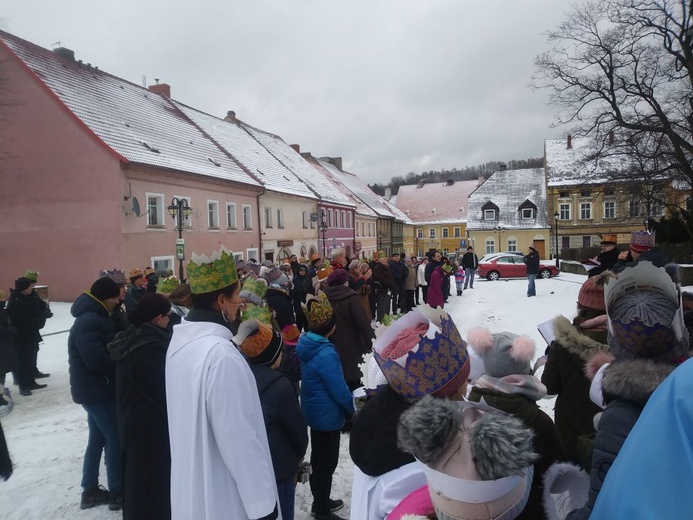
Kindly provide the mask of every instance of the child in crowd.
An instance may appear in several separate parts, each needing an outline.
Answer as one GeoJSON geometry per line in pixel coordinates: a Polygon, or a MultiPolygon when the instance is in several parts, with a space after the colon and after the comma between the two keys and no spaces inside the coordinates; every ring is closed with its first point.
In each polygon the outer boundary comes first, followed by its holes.
{"type": "Polygon", "coordinates": [[[300,462],[305,454],[308,443],[306,424],[292,383],[277,370],[282,360],[282,335],[255,319],[251,319],[242,323],[234,340],[247,357],[257,385],[265,423],[278,491],[282,516],[284,520],[293,520],[295,495],[296,476],[300,462]]]}
{"type": "Polygon", "coordinates": [[[460,264],[455,271],[454,275],[455,277],[456,288],[457,292],[457,296],[461,296],[463,292],[463,288],[465,276],[465,270],[460,264]]]}
{"type": "Polygon", "coordinates": [[[301,401],[305,418],[310,428],[311,456],[312,473],[310,477],[310,485],[314,500],[312,508],[312,512],[317,520],[342,520],[332,513],[343,507],[343,501],[330,499],[332,477],[338,463],[340,442],[340,431],[344,426],[347,418],[355,414],[355,405],[353,397],[345,381],[340,361],[335,347],[328,338],[335,330],[336,318],[328,299],[322,291],[317,291],[317,297],[308,294],[306,303],[302,307],[307,320],[309,332],[303,333],[299,339],[296,351],[301,361],[302,371],[301,401]]]}

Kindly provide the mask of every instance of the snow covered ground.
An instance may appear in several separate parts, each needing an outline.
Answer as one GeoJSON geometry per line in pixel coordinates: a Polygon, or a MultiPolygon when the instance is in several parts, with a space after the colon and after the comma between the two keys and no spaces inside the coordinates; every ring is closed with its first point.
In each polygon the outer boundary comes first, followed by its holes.
{"type": "MultiPolygon", "coordinates": [[[[4,519],[110,519],[120,517],[120,512],[111,512],[104,506],[83,511],[79,509],[81,468],[83,452],[87,439],[86,415],[81,407],[72,403],[69,390],[66,342],[68,330],[72,321],[67,303],[53,303],[51,307],[54,313],[43,332],[45,340],[39,355],[39,368],[52,376],[44,381],[49,386],[28,397],[19,396],[16,387],[12,387],[16,405],[14,410],[2,423],[16,468],[13,476],[5,483],[0,483],[0,516],[4,519]]],[[[496,281],[476,280],[474,289],[465,291],[461,297],[451,296],[446,310],[451,313],[464,338],[469,328],[486,325],[492,332],[509,331],[526,334],[536,341],[539,353],[543,353],[546,344],[535,327],[561,313],[571,318],[575,312],[578,290],[585,277],[580,275],[562,274],[557,278],[536,281],[537,297],[526,298],[526,279],[496,281]]],[[[339,466],[334,476],[332,497],[343,499],[347,505],[339,514],[348,519],[351,484],[351,464],[348,453],[348,435],[343,435],[339,466]]],[[[307,484],[298,484],[296,500],[297,520],[308,520],[312,498],[307,484]]],[[[542,407],[550,412],[552,401],[545,401],[542,407]]],[[[103,466],[101,483],[107,482],[103,466]]]]}

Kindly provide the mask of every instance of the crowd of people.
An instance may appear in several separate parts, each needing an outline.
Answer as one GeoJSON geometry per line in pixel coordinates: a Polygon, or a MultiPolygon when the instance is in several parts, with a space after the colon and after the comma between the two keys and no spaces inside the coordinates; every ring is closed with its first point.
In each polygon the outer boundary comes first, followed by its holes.
{"type": "MultiPolygon", "coordinates": [[[[349,258],[337,247],[329,258],[289,259],[281,264],[237,261],[223,248],[209,256],[192,255],[184,284],[168,271],[106,269],[72,305],[73,324],[67,342],[72,399],[85,409],[89,434],[83,462],[81,508],[106,505],[129,519],[294,519],[296,483],[308,483],[313,499],[311,512],[317,520],[339,520],[345,497],[332,496],[332,477],[339,463],[340,439],[348,434],[353,473],[350,509],[353,520],[453,519],[632,518],[685,518],[688,511],[685,487],[690,480],[690,408],[689,311],[677,277],[677,265],[668,263],[649,233],[633,233],[628,251],[581,284],[575,318],[558,317],[553,322],[553,338],[542,356],[533,340],[517,331],[494,332],[476,326],[463,337],[444,306],[454,284],[458,296],[473,285],[478,260],[472,248],[456,263],[434,250],[422,260],[380,253],[370,262],[349,258]],[[671,465],[682,477],[667,478],[667,464],[645,445],[654,437],[673,444],[671,465]],[[548,395],[557,395],[553,420],[536,403],[548,395]],[[107,488],[98,481],[102,456],[106,467],[107,488]],[[646,485],[648,474],[660,475],[658,487],[646,485]],[[361,368],[369,352],[367,389],[361,368]],[[637,486],[637,494],[624,492],[625,481],[637,486]]],[[[0,304],[0,373],[13,372],[22,392],[39,389],[36,359],[41,329],[51,312],[33,289],[39,274],[30,271],[16,281],[7,310],[0,304]]],[[[9,478],[13,469],[0,428],[0,478],[9,478]]],[[[3,387],[1,410],[11,410],[10,393],[3,387]]]]}

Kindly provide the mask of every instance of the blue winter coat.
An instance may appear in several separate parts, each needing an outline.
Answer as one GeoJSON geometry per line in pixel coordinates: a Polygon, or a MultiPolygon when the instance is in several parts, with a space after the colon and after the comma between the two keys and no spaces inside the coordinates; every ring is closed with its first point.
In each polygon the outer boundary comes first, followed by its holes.
{"type": "Polygon", "coordinates": [[[306,422],[312,429],[320,431],[338,431],[344,426],[346,415],[355,413],[354,399],[344,379],[341,364],[335,346],[325,337],[309,332],[300,336],[296,349],[302,368],[301,403],[306,422]]]}
{"type": "Polygon", "coordinates": [[[653,393],[634,427],[631,431],[609,471],[599,494],[591,518],[615,520],[650,519],[689,519],[693,510],[693,495],[690,490],[693,479],[693,399],[693,360],[688,360],[673,372],[653,393]]]}
{"type": "Polygon", "coordinates": [[[107,344],[115,337],[115,327],[108,310],[103,303],[88,293],[84,293],[77,298],[71,308],[71,312],[75,319],[68,338],[68,355],[70,382],[73,401],[78,404],[97,404],[115,401],[115,388],[116,362],[111,358],[107,349],[107,344]]]}

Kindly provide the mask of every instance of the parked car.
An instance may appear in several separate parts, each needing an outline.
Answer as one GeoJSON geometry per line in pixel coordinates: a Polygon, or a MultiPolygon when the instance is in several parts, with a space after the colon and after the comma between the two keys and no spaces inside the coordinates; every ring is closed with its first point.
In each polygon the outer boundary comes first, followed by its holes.
{"type": "MultiPolygon", "coordinates": [[[[477,270],[478,276],[487,278],[492,281],[501,278],[517,278],[526,276],[526,269],[522,256],[512,253],[501,254],[488,258],[485,257],[480,260],[477,270]]],[[[539,278],[548,278],[558,275],[559,271],[554,264],[542,263],[538,275],[539,278]]]]}

